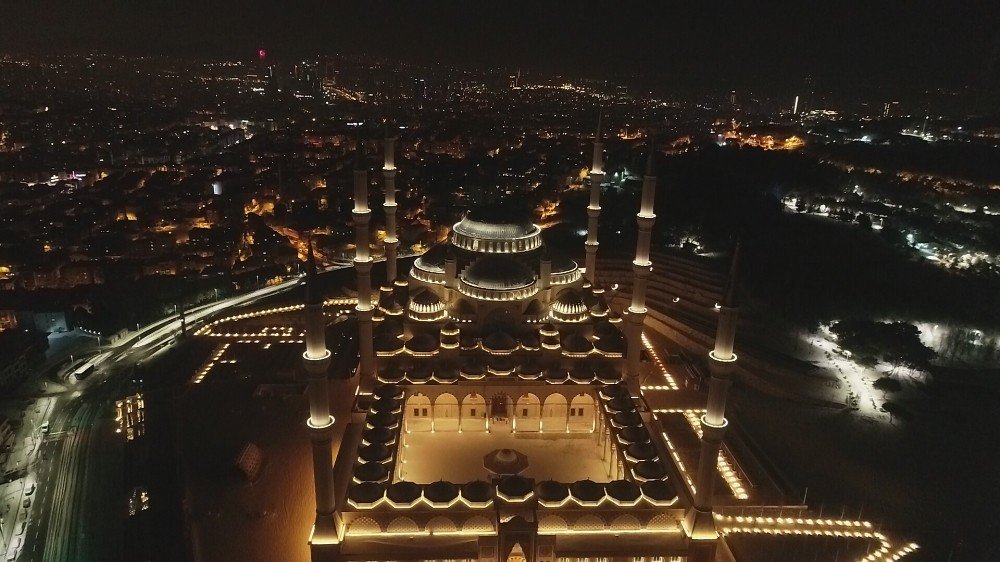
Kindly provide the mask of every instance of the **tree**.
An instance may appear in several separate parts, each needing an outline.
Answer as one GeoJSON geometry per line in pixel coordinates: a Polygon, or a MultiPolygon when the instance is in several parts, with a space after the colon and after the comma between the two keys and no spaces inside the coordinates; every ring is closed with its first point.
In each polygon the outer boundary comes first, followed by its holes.
{"type": "Polygon", "coordinates": [[[906,366],[913,369],[926,369],[937,353],[922,343],[919,331],[915,326],[906,322],[878,322],[869,320],[849,319],[834,323],[831,327],[831,331],[836,337],[841,348],[851,353],[857,363],[872,367],[880,360],[891,364],[895,369],[901,366],[906,366]]]}
{"type": "Polygon", "coordinates": [[[880,377],[873,385],[874,388],[887,392],[897,392],[902,390],[902,385],[898,380],[888,377],[880,377]]]}

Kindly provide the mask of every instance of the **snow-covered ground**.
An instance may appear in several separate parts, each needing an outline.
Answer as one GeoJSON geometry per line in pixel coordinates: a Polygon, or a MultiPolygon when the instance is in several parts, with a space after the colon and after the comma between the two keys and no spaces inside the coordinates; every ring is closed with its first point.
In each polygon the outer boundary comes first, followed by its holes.
{"type": "Polygon", "coordinates": [[[1000,359],[1000,332],[995,330],[981,329],[970,326],[934,323],[930,322],[911,322],[918,328],[922,342],[938,353],[938,359],[934,362],[945,365],[957,364],[975,367],[995,367],[1000,359]]]}

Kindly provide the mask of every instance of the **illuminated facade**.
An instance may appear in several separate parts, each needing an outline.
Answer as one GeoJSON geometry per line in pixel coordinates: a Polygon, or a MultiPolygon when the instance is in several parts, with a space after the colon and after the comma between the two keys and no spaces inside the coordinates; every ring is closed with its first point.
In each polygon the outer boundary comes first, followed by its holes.
{"type": "MultiPolygon", "coordinates": [[[[407,279],[387,278],[375,299],[369,293],[366,175],[359,169],[355,185],[360,346],[354,403],[349,419],[333,422],[323,371],[329,356],[322,338],[322,301],[311,290],[307,305],[306,366],[308,374],[317,517],[310,539],[313,560],[474,560],[486,562],[555,562],[559,560],[713,561],[736,560],[725,538],[747,533],[847,537],[869,540],[876,555],[865,560],[886,560],[908,553],[916,545],[897,546],[866,523],[811,518],[803,505],[791,516],[765,517],[766,490],[754,487],[724,443],[726,395],[735,365],[736,306],[732,280],[720,307],[716,343],[710,354],[709,404],[697,393],[680,390],[647,337],[645,287],[652,270],[650,239],[656,183],[650,152],[638,215],[639,236],[633,268],[633,289],[622,321],[602,289],[593,285],[601,167],[597,144],[586,253],[589,272],[574,261],[549,255],[540,228],[527,217],[498,207],[473,209],[453,226],[449,239],[414,260],[407,279]],[[331,451],[328,428],[342,423],[338,451],[331,451]],[[684,440],[700,444],[699,455],[684,456],[684,440]],[[662,393],[671,409],[651,404],[652,392],[662,393]],[[748,506],[760,517],[743,517],[748,506]]],[[[388,155],[385,170],[396,171],[388,155]]]]}

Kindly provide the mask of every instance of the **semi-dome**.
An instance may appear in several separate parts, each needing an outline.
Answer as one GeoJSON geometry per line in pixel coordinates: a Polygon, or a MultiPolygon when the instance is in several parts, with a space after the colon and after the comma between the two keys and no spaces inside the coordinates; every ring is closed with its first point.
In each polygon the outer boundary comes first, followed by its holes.
{"type": "Polygon", "coordinates": [[[532,285],[535,279],[532,271],[518,260],[508,257],[491,255],[481,257],[471,264],[462,274],[462,279],[466,284],[483,289],[504,291],[522,288],[532,285]]]}
{"type": "Polygon", "coordinates": [[[426,271],[436,273],[444,273],[445,261],[449,254],[451,248],[446,244],[439,244],[432,247],[414,261],[414,265],[426,271]]]}

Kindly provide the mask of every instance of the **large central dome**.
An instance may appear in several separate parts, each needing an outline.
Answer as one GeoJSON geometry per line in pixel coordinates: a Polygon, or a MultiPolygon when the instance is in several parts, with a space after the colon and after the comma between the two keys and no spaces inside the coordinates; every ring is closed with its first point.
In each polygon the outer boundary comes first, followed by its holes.
{"type": "Polygon", "coordinates": [[[512,240],[531,236],[539,232],[539,227],[529,222],[489,222],[478,219],[469,214],[453,227],[455,232],[473,238],[500,240],[512,240]]]}
{"type": "Polygon", "coordinates": [[[452,241],[454,245],[471,251],[491,253],[513,253],[533,250],[541,246],[541,229],[530,221],[530,212],[503,206],[497,205],[477,208],[472,210],[459,222],[453,226],[452,241]]]}

